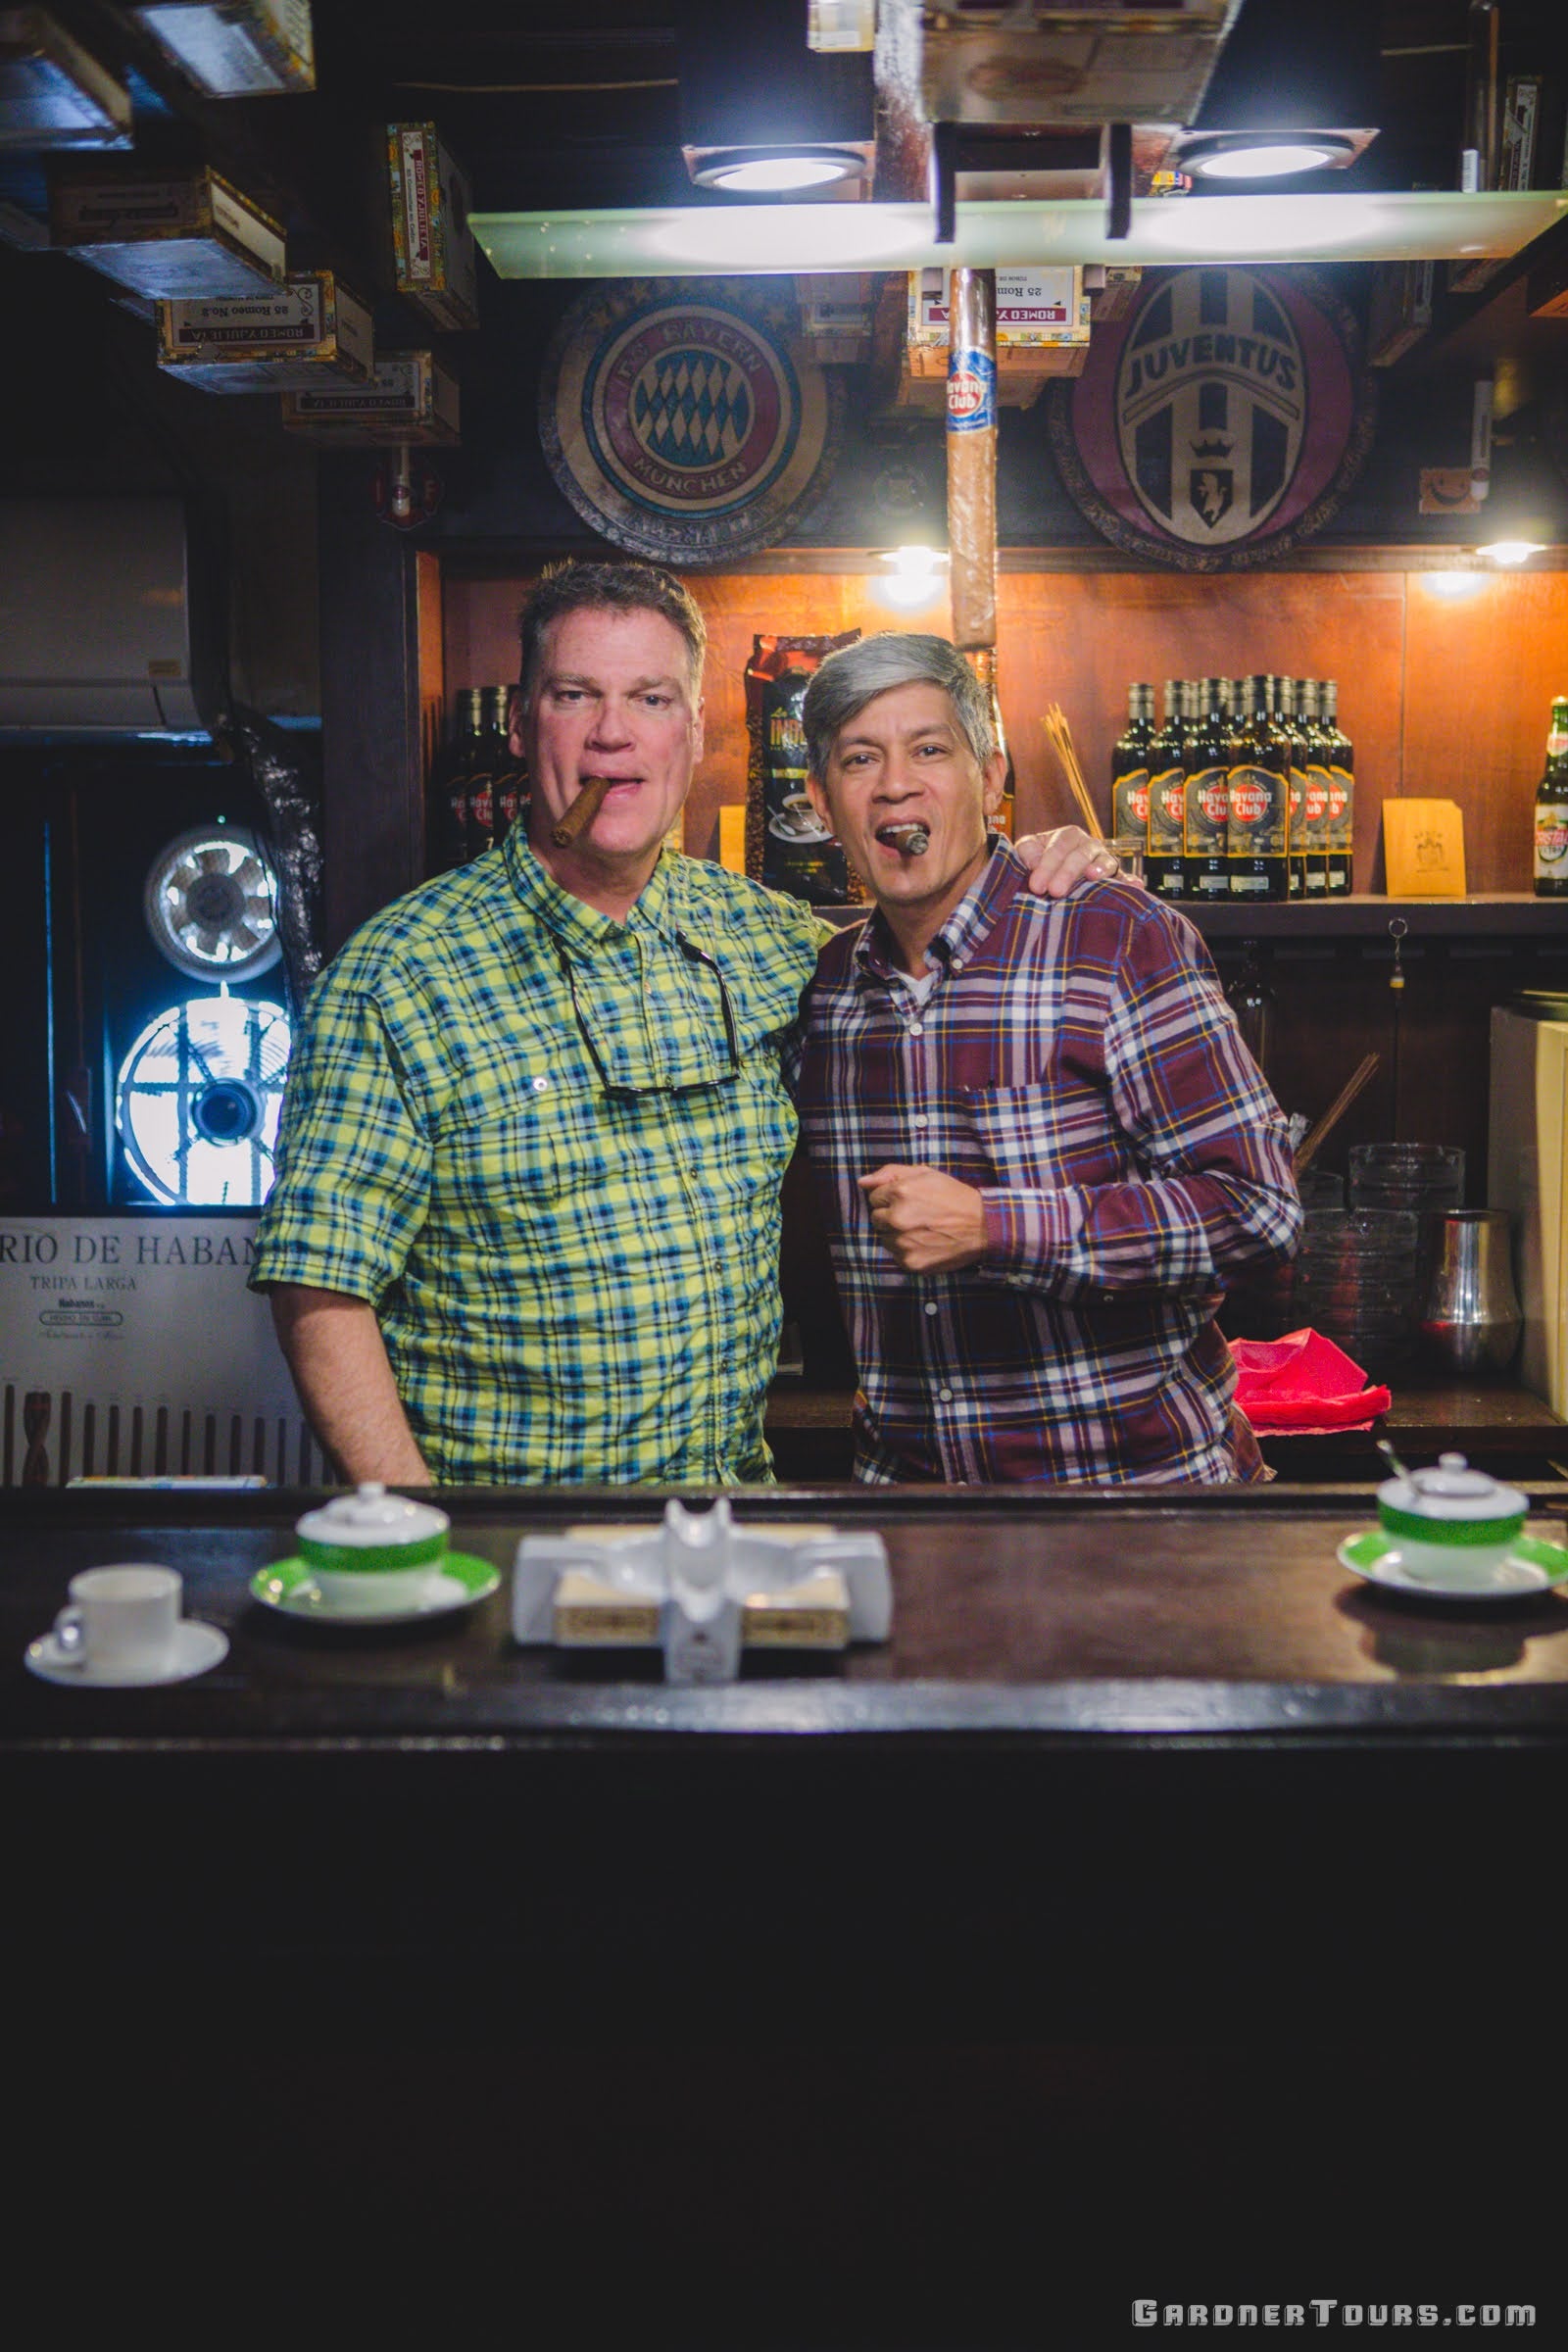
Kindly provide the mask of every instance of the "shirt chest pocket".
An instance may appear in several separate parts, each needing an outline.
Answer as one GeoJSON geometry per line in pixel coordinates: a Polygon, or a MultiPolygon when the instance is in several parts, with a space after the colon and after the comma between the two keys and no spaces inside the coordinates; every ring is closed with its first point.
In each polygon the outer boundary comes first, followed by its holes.
{"type": "Polygon", "coordinates": [[[963,1092],[956,1127],[963,1146],[972,1152],[982,1170],[979,1182],[1004,1189],[1048,1190],[1114,1182],[1128,1173],[1129,1164],[1102,1091],[1077,1084],[1039,1083],[1027,1086],[977,1087],[963,1092]]]}
{"type": "Polygon", "coordinates": [[[487,1087],[480,1098],[450,1105],[434,1142],[434,1206],[477,1228],[506,1226],[553,1211],[582,1179],[583,1170],[574,1167],[571,1138],[585,1130],[581,1090],[565,1087],[551,1079],[522,1076],[508,1085],[487,1087]]]}

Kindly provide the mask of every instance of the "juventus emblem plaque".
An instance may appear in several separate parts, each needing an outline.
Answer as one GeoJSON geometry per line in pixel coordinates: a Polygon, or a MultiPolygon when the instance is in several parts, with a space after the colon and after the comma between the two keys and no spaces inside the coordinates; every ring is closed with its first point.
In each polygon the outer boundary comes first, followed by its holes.
{"type": "Polygon", "coordinates": [[[1325,526],[1365,460],[1375,421],[1375,383],[1361,364],[1359,329],[1337,294],[1308,271],[1201,268],[1151,275],[1131,316],[1096,329],[1083,375],[1053,386],[1048,428],[1054,455],[1068,492],[1095,528],[1120,549],[1185,569],[1209,571],[1266,564],[1325,526]]]}

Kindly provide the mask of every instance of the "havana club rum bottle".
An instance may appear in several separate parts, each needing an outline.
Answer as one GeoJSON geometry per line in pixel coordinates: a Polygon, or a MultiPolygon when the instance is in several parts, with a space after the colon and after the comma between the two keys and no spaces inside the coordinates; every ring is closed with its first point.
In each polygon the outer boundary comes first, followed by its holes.
{"type": "Polygon", "coordinates": [[[1164,682],[1165,716],[1150,747],[1145,882],[1149,890],[1167,900],[1179,900],[1185,893],[1183,844],[1185,774],[1185,731],[1182,707],[1184,681],[1172,679],[1164,682]]]}
{"type": "Polygon", "coordinates": [[[1303,848],[1305,782],[1305,744],[1298,716],[1295,678],[1276,674],[1269,680],[1271,728],[1284,747],[1287,759],[1288,798],[1287,853],[1288,864],[1288,896],[1294,902],[1303,901],[1306,892],[1303,848]]]}
{"type": "Polygon", "coordinates": [[[1337,724],[1337,680],[1321,680],[1320,723],[1328,745],[1329,806],[1327,827],[1326,890],[1329,899],[1343,898],[1350,894],[1352,873],[1354,788],[1354,760],[1352,744],[1337,724]]]}
{"type": "Polygon", "coordinates": [[[1231,727],[1225,711],[1224,680],[1210,676],[1203,681],[1205,710],[1187,757],[1184,801],[1184,853],[1187,897],[1212,905],[1228,897],[1227,831],[1231,727]]]}
{"type": "Polygon", "coordinates": [[[1312,904],[1323,904],[1327,894],[1327,828],[1330,795],[1327,754],[1319,717],[1317,680],[1304,678],[1296,680],[1296,725],[1304,765],[1299,852],[1303,873],[1304,897],[1312,904]]]}
{"type": "Polygon", "coordinates": [[[1267,675],[1257,674],[1248,684],[1249,710],[1240,719],[1230,743],[1227,826],[1229,895],[1234,902],[1253,904],[1289,898],[1288,846],[1289,755],[1269,723],[1267,675]]]}
{"type": "Polygon", "coordinates": [[[1129,687],[1129,716],[1127,728],[1114,746],[1111,760],[1111,818],[1113,839],[1118,843],[1137,842],[1147,849],[1151,769],[1151,747],[1154,739],[1152,685],[1136,682],[1129,687]]]}
{"type": "Polygon", "coordinates": [[[1535,796],[1533,875],[1535,895],[1547,897],[1568,896],[1568,697],[1559,696],[1552,702],[1544,770],[1535,796]]]}

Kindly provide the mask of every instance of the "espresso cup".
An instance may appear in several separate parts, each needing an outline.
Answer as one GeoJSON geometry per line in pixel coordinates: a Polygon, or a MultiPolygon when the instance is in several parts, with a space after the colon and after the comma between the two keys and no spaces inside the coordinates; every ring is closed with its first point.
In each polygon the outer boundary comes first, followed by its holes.
{"type": "Polygon", "coordinates": [[[61,1656],[93,1671],[121,1674],[157,1674],[170,1665],[180,1622],[181,1579],[174,1570],[151,1564],[112,1564],[81,1571],[69,1581],[70,1604],[58,1614],[53,1631],[54,1645],[61,1656]]]}

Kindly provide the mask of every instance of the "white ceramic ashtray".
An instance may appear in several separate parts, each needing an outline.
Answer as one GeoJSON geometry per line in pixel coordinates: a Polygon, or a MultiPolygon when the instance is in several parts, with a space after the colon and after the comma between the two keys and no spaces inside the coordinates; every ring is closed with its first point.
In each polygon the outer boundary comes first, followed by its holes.
{"type": "Polygon", "coordinates": [[[513,1584],[513,1628],[517,1642],[570,1648],[659,1646],[671,1682],[718,1682],[734,1679],[743,1648],[843,1649],[851,1641],[885,1641],[891,1628],[892,1594],[885,1545],[877,1535],[844,1535],[827,1526],[736,1526],[726,1497],[708,1510],[690,1510],[672,1498],[659,1526],[584,1525],[558,1536],[526,1537],[518,1544],[513,1584]]]}

